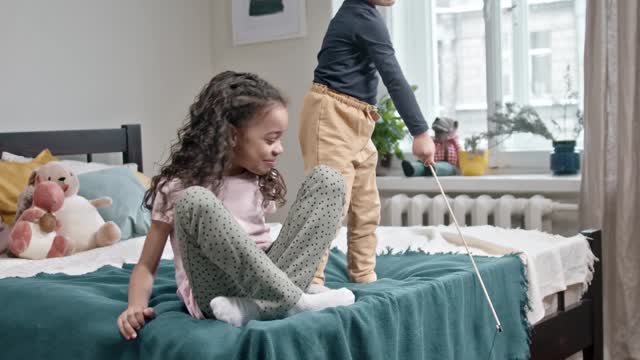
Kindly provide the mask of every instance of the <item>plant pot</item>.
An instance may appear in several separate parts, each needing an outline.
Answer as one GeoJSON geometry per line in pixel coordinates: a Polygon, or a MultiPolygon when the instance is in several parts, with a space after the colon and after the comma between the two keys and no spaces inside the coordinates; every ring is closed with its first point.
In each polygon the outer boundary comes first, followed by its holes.
{"type": "Polygon", "coordinates": [[[580,158],[579,153],[575,151],[576,141],[570,140],[566,140],[564,141],[553,141],[553,146],[554,150],[550,157],[550,168],[554,175],[574,175],[578,173],[580,169],[580,158]]]}
{"type": "Polygon", "coordinates": [[[376,169],[376,176],[388,176],[391,171],[392,162],[393,158],[393,154],[387,154],[378,159],[378,161],[376,169]]]}
{"type": "Polygon", "coordinates": [[[489,161],[488,156],[488,151],[475,152],[461,151],[459,153],[459,162],[462,175],[467,176],[480,176],[485,174],[487,170],[489,161]]]}

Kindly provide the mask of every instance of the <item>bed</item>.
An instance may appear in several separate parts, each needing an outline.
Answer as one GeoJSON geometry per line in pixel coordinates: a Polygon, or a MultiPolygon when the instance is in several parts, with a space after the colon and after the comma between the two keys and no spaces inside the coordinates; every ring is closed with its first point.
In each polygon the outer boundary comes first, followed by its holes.
{"type": "MultiPolygon", "coordinates": [[[[378,358],[383,359],[444,358],[459,359],[482,358],[504,358],[563,359],[582,350],[585,359],[602,359],[602,285],[601,262],[595,262],[588,292],[569,304],[563,290],[554,295],[554,309],[530,327],[526,323],[529,301],[526,270],[521,256],[506,252],[499,256],[478,256],[477,261],[506,331],[496,335],[492,318],[465,255],[450,253],[430,253],[421,249],[398,251],[381,249],[377,270],[381,280],[373,284],[361,285],[349,284],[344,269],[344,255],[338,242],[332,251],[327,271],[328,287],[348,286],[354,290],[357,300],[355,305],[305,314],[270,322],[250,322],[245,328],[237,329],[217,321],[198,321],[190,318],[176,296],[170,248],[165,250],[151,300],[159,316],[142,330],[138,341],[126,342],[119,337],[114,318],[125,308],[128,277],[142,245],[143,237],[138,237],[121,242],[108,249],[97,249],[61,260],[47,260],[42,273],[33,272],[33,264],[11,265],[12,272],[23,267],[24,274],[0,278],[0,295],[4,305],[0,310],[0,326],[8,334],[3,342],[3,354],[13,358],[239,358],[378,358]]],[[[97,153],[122,153],[123,163],[133,163],[142,172],[141,130],[139,125],[124,125],[117,129],[0,133],[0,151],[33,157],[45,147],[57,155],[85,155],[88,162],[97,153]]],[[[601,231],[583,231],[594,257],[601,258],[601,231]]],[[[393,229],[381,229],[392,234],[399,234],[393,229]]],[[[403,239],[392,239],[396,245],[403,239]]]]}

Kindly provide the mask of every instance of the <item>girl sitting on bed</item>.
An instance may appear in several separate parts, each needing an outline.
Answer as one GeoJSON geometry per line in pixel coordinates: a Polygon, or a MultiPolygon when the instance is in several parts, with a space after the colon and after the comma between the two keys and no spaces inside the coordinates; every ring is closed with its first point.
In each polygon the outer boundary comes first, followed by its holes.
{"type": "Polygon", "coordinates": [[[277,89],[256,75],[228,71],[216,75],[204,88],[190,107],[188,121],[178,132],[178,141],[172,146],[170,157],[145,194],[144,205],[152,211],[152,222],[140,258],[131,275],[128,308],[116,319],[120,330],[125,339],[134,339],[146,320],[154,318],[154,311],[148,304],[156,270],[168,237],[174,253],[177,292],[190,314],[196,318],[215,318],[240,327],[251,319],[266,320],[336,306],[353,304],[355,295],[348,289],[308,288],[324,251],[328,248],[338,226],[345,197],[343,179],[339,173],[325,166],[316,167],[305,179],[276,241],[271,243],[265,216],[285,201],[286,188],[282,176],[275,168],[276,158],[283,153],[282,137],[288,125],[286,101],[277,89]]]}

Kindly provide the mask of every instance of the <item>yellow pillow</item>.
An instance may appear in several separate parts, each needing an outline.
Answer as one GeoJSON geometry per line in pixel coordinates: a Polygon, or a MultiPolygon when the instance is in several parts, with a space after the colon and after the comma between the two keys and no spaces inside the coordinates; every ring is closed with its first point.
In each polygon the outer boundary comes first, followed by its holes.
{"type": "Polygon", "coordinates": [[[23,163],[4,161],[0,161],[0,214],[5,224],[12,224],[14,219],[17,208],[17,196],[26,188],[29,177],[34,170],[48,162],[57,160],[47,148],[32,160],[28,162],[23,163]]]}
{"type": "Polygon", "coordinates": [[[150,188],[151,180],[151,179],[144,174],[136,170],[135,175],[138,181],[142,184],[146,191],[147,190],[150,188]]]}

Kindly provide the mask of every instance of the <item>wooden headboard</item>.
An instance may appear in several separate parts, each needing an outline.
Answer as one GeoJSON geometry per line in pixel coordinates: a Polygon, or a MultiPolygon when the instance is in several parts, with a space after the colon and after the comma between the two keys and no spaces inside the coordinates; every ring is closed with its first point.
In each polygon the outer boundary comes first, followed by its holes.
{"type": "Polygon", "coordinates": [[[5,151],[21,156],[34,157],[44,149],[48,149],[55,155],[85,155],[88,162],[92,162],[92,155],[102,153],[122,153],[123,163],[136,163],[139,171],[143,170],[141,139],[141,127],[138,123],[130,125],[122,125],[121,128],[86,130],[63,130],[45,131],[0,133],[0,152],[5,151]]]}

